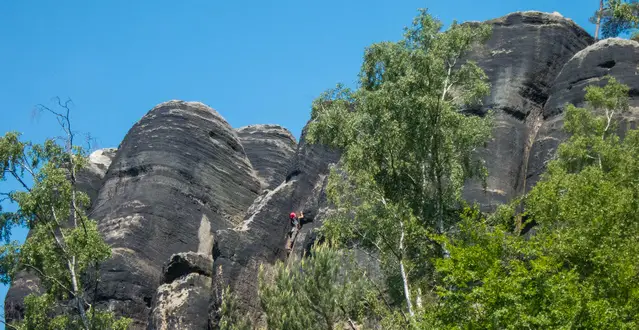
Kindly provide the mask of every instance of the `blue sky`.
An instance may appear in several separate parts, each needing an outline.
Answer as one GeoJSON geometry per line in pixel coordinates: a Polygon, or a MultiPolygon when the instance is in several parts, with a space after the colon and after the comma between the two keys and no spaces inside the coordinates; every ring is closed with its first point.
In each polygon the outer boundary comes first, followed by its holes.
{"type": "MultiPolygon", "coordinates": [[[[282,124],[297,137],[308,119],[310,102],[323,91],[339,82],[355,84],[364,48],[373,42],[400,39],[403,27],[409,24],[419,8],[424,7],[446,24],[452,21],[485,20],[521,10],[559,11],[594,35],[594,27],[587,20],[599,3],[595,0],[450,0],[446,1],[378,0],[267,1],[171,0],[48,1],[36,0],[1,0],[0,6],[0,134],[10,130],[22,131],[25,138],[38,141],[59,134],[52,118],[45,115],[33,119],[31,110],[38,103],[51,104],[52,97],[72,98],[74,102],[72,120],[78,130],[91,133],[101,147],[116,147],[132,125],[157,103],[173,99],[204,102],[217,110],[234,127],[258,123],[282,124]]],[[[16,232],[15,238],[23,239],[24,230],[16,232]]],[[[0,287],[0,297],[4,300],[6,288],[0,287]]],[[[9,186],[0,182],[0,190],[5,191],[9,186]]]]}

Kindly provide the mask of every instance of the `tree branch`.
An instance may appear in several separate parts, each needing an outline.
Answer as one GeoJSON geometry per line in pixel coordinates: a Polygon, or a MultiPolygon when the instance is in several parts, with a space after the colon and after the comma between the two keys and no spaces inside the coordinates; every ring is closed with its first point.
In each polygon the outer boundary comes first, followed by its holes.
{"type": "MultiPolygon", "coordinates": [[[[19,330],[19,328],[12,325],[3,320],[0,320],[0,323],[4,324],[5,326],[6,327],[17,330],[19,330]]],[[[3,317],[4,319],[4,316],[3,317]]]]}
{"type": "Polygon", "coordinates": [[[61,287],[67,291],[73,296],[75,296],[75,293],[63,284],[57,279],[53,277],[47,275],[42,272],[41,270],[34,266],[29,264],[24,264],[24,265],[37,272],[43,277],[52,281],[56,283],[61,287]]]}

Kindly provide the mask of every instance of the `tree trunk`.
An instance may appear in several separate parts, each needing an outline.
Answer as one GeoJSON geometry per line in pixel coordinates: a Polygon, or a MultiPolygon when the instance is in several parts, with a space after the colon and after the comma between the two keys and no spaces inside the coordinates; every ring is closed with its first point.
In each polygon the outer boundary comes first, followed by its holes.
{"type": "Polygon", "coordinates": [[[599,35],[601,20],[603,14],[604,6],[604,0],[600,0],[600,4],[598,13],[597,14],[596,27],[594,39],[597,41],[599,40],[599,35]]]}
{"type": "Polygon", "coordinates": [[[405,298],[407,304],[407,308],[410,316],[414,318],[414,313],[411,300],[408,280],[403,261],[403,247],[404,249],[403,243],[405,235],[404,230],[403,221],[400,221],[401,234],[400,238],[399,247],[399,252],[401,257],[399,261],[400,265],[400,270],[402,278],[404,290],[405,298]]]}
{"type": "Polygon", "coordinates": [[[75,271],[75,257],[73,257],[72,260],[67,262],[68,269],[70,273],[74,298],[77,304],[78,310],[80,314],[81,319],[84,326],[87,330],[90,328],[89,323],[84,306],[84,303],[81,297],[81,293],[79,288],[78,281],[75,271]]]}

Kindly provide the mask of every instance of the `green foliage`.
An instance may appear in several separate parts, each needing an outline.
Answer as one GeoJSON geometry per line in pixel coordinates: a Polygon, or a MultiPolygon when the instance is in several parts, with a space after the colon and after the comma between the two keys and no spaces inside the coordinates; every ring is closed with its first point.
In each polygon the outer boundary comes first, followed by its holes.
{"type": "MultiPolygon", "coordinates": [[[[41,295],[36,295],[32,294],[26,297],[24,301],[25,305],[25,316],[23,321],[11,324],[11,328],[21,330],[48,330],[71,329],[83,329],[83,325],[80,319],[72,317],[67,313],[59,312],[70,307],[61,305],[49,294],[46,293],[41,295]]],[[[125,318],[115,318],[113,313],[89,310],[87,314],[89,321],[91,330],[126,330],[132,321],[125,318]]]]}
{"type": "Polygon", "coordinates": [[[304,259],[292,261],[289,265],[279,261],[270,272],[261,267],[259,277],[259,295],[266,317],[269,329],[302,329],[306,330],[319,329],[337,329],[351,322],[361,322],[366,315],[367,307],[366,303],[371,292],[369,285],[364,273],[358,268],[351,256],[347,252],[335,250],[325,245],[317,245],[312,248],[310,256],[304,259]]]}
{"type": "Polygon", "coordinates": [[[224,289],[221,310],[221,316],[219,324],[221,330],[249,330],[253,329],[251,319],[241,312],[237,298],[234,293],[231,292],[229,287],[224,289]]]}
{"type": "Polygon", "coordinates": [[[7,285],[18,271],[26,270],[39,277],[43,286],[43,295],[30,295],[25,300],[25,317],[15,327],[29,329],[125,329],[129,321],[125,319],[117,319],[110,313],[95,311],[87,299],[81,280],[89,269],[94,269],[101,262],[110,257],[111,251],[98,232],[96,222],[88,218],[85,211],[91,202],[86,194],[77,190],[75,182],[76,174],[87,164],[86,155],[82,148],[73,145],[73,134],[70,128],[68,113],[62,114],[50,110],[58,119],[66,135],[65,144],[60,146],[52,138],[41,144],[21,141],[19,133],[11,132],[0,138],[0,180],[13,179],[20,185],[21,190],[2,192],[2,196],[19,207],[16,212],[4,212],[0,219],[6,243],[0,250],[0,279],[7,285]],[[9,241],[8,234],[12,226],[27,226],[31,232],[23,245],[9,241]]]}
{"type": "Polygon", "coordinates": [[[467,115],[465,111],[477,108],[489,90],[486,74],[473,62],[464,60],[465,56],[472,47],[485,41],[490,35],[490,26],[483,24],[452,24],[448,30],[441,32],[442,24],[422,9],[401,41],[376,43],[365,50],[358,90],[352,90],[341,85],[324,93],[313,103],[312,121],[309,125],[308,138],[311,143],[320,143],[338,148],[343,152],[338,171],[334,169],[329,181],[329,197],[338,210],[326,223],[323,232],[326,237],[341,243],[358,245],[380,253],[395,298],[405,300],[411,314],[411,293],[430,271],[428,258],[447,251],[428,238],[433,233],[445,233],[458,218],[456,213],[462,203],[461,192],[464,182],[470,178],[485,178],[486,170],[474,151],[486,143],[491,134],[491,116],[467,115]]]}
{"type": "Polygon", "coordinates": [[[437,260],[439,306],[428,311],[440,323],[430,328],[463,329],[501,328],[506,329],[539,328],[585,329],[636,329],[639,325],[639,269],[636,262],[639,246],[639,130],[629,130],[622,141],[612,128],[617,114],[627,108],[628,87],[611,78],[605,88],[588,86],[586,97],[592,110],[568,106],[565,115],[565,129],[572,135],[558,150],[557,158],[549,163],[547,173],[524,199],[524,218],[535,225],[532,234],[522,236],[513,233],[511,222],[516,214],[514,205],[505,206],[487,219],[474,210],[468,209],[454,238],[443,238],[448,242],[451,258],[437,260]]]}
{"type": "Polygon", "coordinates": [[[634,31],[639,28],[639,1],[635,0],[605,0],[603,10],[597,10],[590,20],[595,25],[599,17],[601,26],[601,33],[604,38],[616,37],[625,33],[634,31]]]}

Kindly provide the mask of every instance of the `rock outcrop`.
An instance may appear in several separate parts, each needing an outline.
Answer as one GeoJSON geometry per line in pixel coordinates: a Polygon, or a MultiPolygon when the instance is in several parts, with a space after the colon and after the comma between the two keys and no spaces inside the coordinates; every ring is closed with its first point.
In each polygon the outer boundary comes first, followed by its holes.
{"type": "Polygon", "coordinates": [[[113,148],[106,148],[104,149],[100,149],[95,151],[89,155],[87,164],[77,175],[76,181],[78,189],[86,193],[92,202],[95,202],[99,191],[102,186],[104,178],[115,156],[117,149],[113,148]]]}
{"type": "MultiPolygon", "coordinates": [[[[93,203],[98,191],[102,185],[104,177],[115,155],[116,148],[106,148],[97,150],[90,154],[88,158],[88,162],[84,168],[77,173],[76,180],[76,188],[81,191],[85,192],[90,198],[93,203]]],[[[22,319],[24,311],[23,301],[26,296],[32,293],[41,293],[40,280],[36,275],[28,271],[21,271],[15,276],[7,293],[5,300],[5,320],[9,322],[22,319]]],[[[28,234],[26,240],[30,238],[28,234]]]]}
{"type": "Polygon", "coordinates": [[[221,303],[220,299],[222,290],[228,285],[238,296],[238,301],[251,317],[255,318],[260,310],[259,302],[257,298],[258,272],[260,264],[273,264],[278,260],[284,260],[287,256],[286,243],[290,225],[287,215],[292,211],[305,211],[306,222],[312,220],[319,211],[320,190],[314,188],[321,186],[329,170],[329,166],[339,160],[339,153],[321,145],[308,145],[305,139],[306,127],[302,134],[301,140],[285,181],[276,188],[261,195],[250,208],[243,223],[235,228],[217,231],[214,255],[214,295],[211,310],[211,326],[215,327],[219,319],[218,310],[221,303]]]}
{"type": "Polygon", "coordinates": [[[487,146],[480,154],[485,160],[489,175],[486,193],[479,182],[472,182],[467,185],[464,195],[467,200],[478,202],[484,210],[491,210],[497,205],[508,201],[522,191],[523,182],[529,145],[543,107],[548,98],[550,86],[565,63],[576,53],[591,44],[593,39],[587,32],[570,20],[559,15],[531,11],[514,13],[488,21],[493,27],[492,35],[486,44],[477,47],[468,58],[477,62],[487,75],[491,84],[491,94],[484,100],[481,109],[472,110],[480,116],[491,108],[495,114],[495,126],[492,139],[487,146]]]}
{"type": "Polygon", "coordinates": [[[297,147],[297,143],[290,131],[278,125],[251,125],[240,128],[236,130],[238,136],[244,148],[245,152],[262,183],[262,189],[273,189],[283,182],[290,166],[290,162],[294,155],[297,147]]]}
{"type": "Polygon", "coordinates": [[[210,255],[199,254],[194,252],[174,254],[163,270],[163,283],[158,289],[154,300],[148,330],[164,330],[175,329],[192,330],[207,329],[208,321],[208,311],[211,294],[211,274],[213,261],[210,255]]]}
{"type": "Polygon", "coordinates": [[[158,105],[146,114],[126,135],[106,176],[92,215],[99,221],[99,228],[112,248],[113,258],[104,263],[101,269],[101,284],[98,289],[97,300],[117,313],[134,319],[134,329],[142,329],[146,327],[156,289],[161,285],[163,264],[172,254],[191,251],[211,256],[215,230],[230,227],[240,222],[244,213],[260,192],[260,184],[233,129],[216,111],[200,102],[169,101],[158,105]]]}
{"type": "Polygon", "coordinates": [[[639,113],[639,50],[639,43],[634,41],[615,38],[602,40],[576,53],[569,62],[565,64],[560,73],[552,85],[549,98],[543,110],[543,116],[544,120],[534,141],[529,162],[526,184],[527,191],[538,181],[540,176],[545,170],[546,163],[553,157],[559,144],[568,137],[563,130],[563,114],[565,105],[569,103],[579,107],[585,107],[585,87],[589,85],[604,86],[607,82],[606,76],[613,76],[620,82],[629,86],[631,99],[630,104],[633,108],[630,112],[621,115],[622,123],[618,129],[622,135],[628,125],[635,128],[639,113]]]}
{"type": "MultiPolygon", "coordinates": [[[[170,101],[156,106],[131,128],[118,150],[104,149],[91,155],[89,168],[78,175],[78,186],[94,200],[90,212],[113,251],[113,257],[103,265],[96,298],[99,304],[134,320],[133,329],[213,329],[218,323],[221,291],[229,285],[248,317],[261,321],[258,295],[258,270],[261,263],[267,267],[294,254],[301,257],[315,240],[315,234],[331,207],[325,192],[329,170],[339,161],[340,152],[306,142],[306,127],[298,145],[288,129],[275,125],[251,125],[235,130],[214,110],[198,102],[170,101]],[[290,229],[288,213],[304,211],[305,217],[292,247],[287,247],[287,235],[290,229]]],[[[479,203],[484,210],[490,210],[524,192],[536,182],[561,141],[567,137],[562,132],[564,103],[583,105],[586,84],[604,84],[603,76],[609,74],[632,87],[632,105],[639,108],[639,43],[619,39],[607,39],[592,45],[593,38],[573,22],[559,15],[536,12],[519,12],[488,21],[493,27],[493,34],[487,44],[476,47],[468,58],[475,61],[485,70],[492,86],[491,93],[479,108],[469,109],[476,115],[483,115],[490,109],[495,111],[496,123],[492,141],[479,153],[488,162],[488,192],[477,182],[468,182],[464,192],[465,199],[479,203]]],[[[5,302],[5,312],[9,320],[19,318],[22,297],[38,288],[37,279],[24,273],[15,279],[5,302]]],[[[357,258],[374,274],[379,266],[362,255],[357,258]]],[[[623,115],[626,123],[634,126],[639,116],[635,112],[623,115]]]]}
{"type": "MultiPolygon", "coordinates": [[[[11,282],[11,286],[7,292],[4,304],[4,313],[5,321],[9,323],[12,322],[22,320],[24,316],[24,304],[23,302],[24,298],[30,294],[41,294],[41,281],[35,274],[29,271],[19,271],[11,282]]],[[[26,239],[30,239],[28,235],[26,239]]]]}

